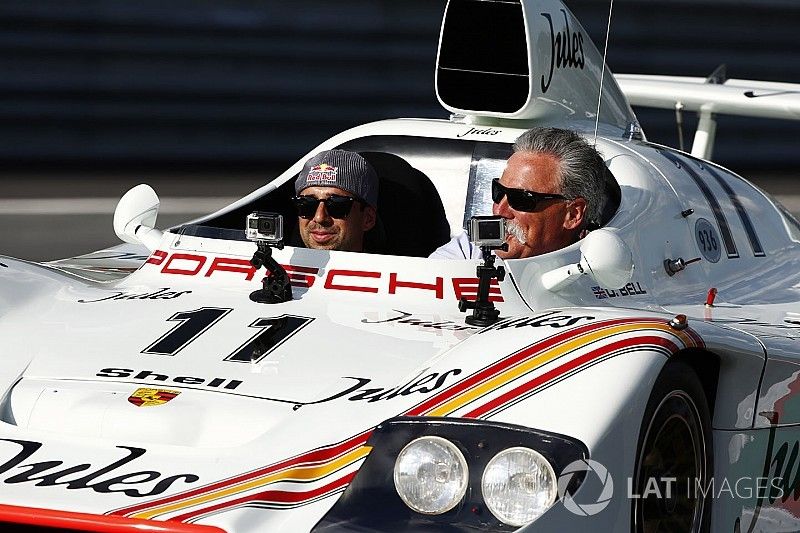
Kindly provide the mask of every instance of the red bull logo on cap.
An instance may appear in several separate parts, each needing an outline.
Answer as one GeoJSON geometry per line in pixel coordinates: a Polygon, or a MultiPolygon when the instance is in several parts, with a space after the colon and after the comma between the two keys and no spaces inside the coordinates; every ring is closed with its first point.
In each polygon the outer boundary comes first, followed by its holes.
{"type": "Polygon", "coordinates": [[[307,178],[307,184],[316,183],[322,183],[327,184],[336,183],[337,177],[338,167],[334,167],[323,163],[322,164],[312,167],[309,172],[307,178]]]}

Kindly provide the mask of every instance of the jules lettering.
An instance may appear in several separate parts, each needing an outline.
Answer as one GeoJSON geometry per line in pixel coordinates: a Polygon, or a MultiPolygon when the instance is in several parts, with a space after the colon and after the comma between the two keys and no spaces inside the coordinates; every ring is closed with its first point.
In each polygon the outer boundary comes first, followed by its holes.
{"type": "Polygon", "coordinates": [[[78,303],[94,303],[106,301],[133,300],[163,300],[174,299],[192,292],[191,290],[183,291],[171,291],[169,287],[165,287],[153,292],[147,293],[136,293],[119,291],[105,297],[97,299],[79,299],[78,303]]]}
{"type": "Polygon", "coordinates": [[[441,373],[433,372],[425,375],[423,371],[402,385],[387,388],[370,386],[372,380],[368,378],[352,377],[345,377],[345,379],[354,380],[354,384],[335,394],[310,404],[324,403],[346,397],[350,401],[366,401],[371,403],[383,400],[390,400],[394,398],[408,396],[412,394],[427,394],[443,386],[448,379],[461,374],[462,369],[452,369],[441,373]]]}
{"type": "Polygon", "coordinates": [[[800,442],[796,441],[791,444],[785,442],[775,451],[775,444],[779,421],[778,413],[772,412],[761,413],[770,420],[766,454],[761,477],[770,480],[768,491],[759,492],[750,520],[749,526],[745,531],[742,526],[741,517],[737,517],[734,524],[734,533],[753,533],[759,524],[759,517],[763,507],[775,505],[779,500],[784,506],[790,498],[796,503],[800,498],[800,447],[800,442]]]}
{"type": "Polygon", "coordinates": [[[561,328],[572,326],[582,321],[591,321],[595,319],[595,316],[581,315],[577,316],[567,315],[560,315],[554,311],[531,317],[509,318],[501,320],[492,325],[481,330],[479,334],[485,333],[489,331],[502,330],[512,328],[516,329],[526,327],[532,327],[536,328],[540,327],[561,328]]]}
{"type": "Polygon", "coordinates": [[[394,309],[392,311],[399,314],[396,316],[381,320],[370,320],[366,318],[361,320],[362,323],[371,324],[393,323],[402,324],[406,324],[423,328],[428,328],[437,330],[458,331],[478,330],[480,328],[447,320],[439,321],[424,320],[414,317],[412,313],[394,309]]]}
{"type": "Polygon", "coordinates": [[[466,132],[457,135],[458,138],[462,138],[468,135],[484,135],[493,136],[499,134],[501,130],[497,130],[490,128],[481,129],[472,127],[466,132]]]}
{"type": "Polygon", "coordinates": [[[99,252],[97,253],[81,257],[81,259],[88,260],[120,260],[143,261],[147,260],[149,256],[128,252],[99,252]]]}
{"type": "Polygon", "coordinates": [[[163,493],[176,483],[193,483],[199,480],[199,476],[192,474],[181,474],[164,477],[161,472],[150,470],[120,473],[126,466],[145,454],[146,449],[117,445],[117,449],[124,451],[125,455],[119,459],[103,466],[95,466],[89,463],[84,463],[72,466],[65,466],[65,461],[51,460],[22,464],[29,460],[43,447],[39,442],[11,439],[0,439],[0,449],[5,449],[7,444],[14,445],[16,454],[0,466],[0,477],[4,477],[3,484],[14,484],[31,483],[37,486],[61,486],[73,490],[88,489],[98,493],[122,493],[130,497],[140,498],[158,495],[163,493]]]}
{"type": "Polygon", "coordinates": [[[563,15],[565,23],[565,29],[561,31],[556,32],[554,28],[552,18],[549,13],[540,13],[548,22],[550,30],[551,42],[551,58],[548,75],[541,77],[541,89],[543,93],[547,92],[551,84],[555,69],[572,68],[577,68],[583,70],[585,65],[585,56],[583,48],[583,36],[580,31],[572,34],[567,13],[564,9],[560,10],[563,15]]]}

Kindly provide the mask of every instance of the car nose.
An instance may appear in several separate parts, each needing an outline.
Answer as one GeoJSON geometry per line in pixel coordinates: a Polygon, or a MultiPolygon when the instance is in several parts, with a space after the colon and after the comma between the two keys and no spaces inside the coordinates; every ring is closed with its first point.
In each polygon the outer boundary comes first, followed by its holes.
{"type": "Polygon", "coordinates": [[[507,197],[503,196],[499,203],[493,203],[492,210],[493,214],[508,219],[514,219],[513,211],[508,204],[507,197]]]}

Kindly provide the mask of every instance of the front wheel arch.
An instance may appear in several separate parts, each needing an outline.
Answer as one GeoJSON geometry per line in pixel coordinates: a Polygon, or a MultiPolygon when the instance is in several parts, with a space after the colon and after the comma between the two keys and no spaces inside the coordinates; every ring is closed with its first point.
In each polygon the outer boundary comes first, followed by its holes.
{"type": "Polygon", "coordinates": [[[672,356],[669,361],[680,361],[690,366],[700,381],[704,390],[712,419],[715,411],[717,389],[719,381],[720,358],[717,354],[705,349],[694,348],[683,350],[672,356]]]}
{"type": "MultiPolygon", "coordinates": [[[[714,469],[710,403],[707,398],[708,393],[698,372],[683,356],[669,359],[656,379],[645,409],[638,437],[632,483],[636,496],[631,501],[631,532],[636,533],[657,533],[675,531],[702,533],[709,530],[711,511],[711,500],[697,487],[706,487],[713,478],[714,469]],[[663,491],[665,480],[676,479],[672,490],[663,491]],[[651,492],[654,481],[661,491],[651,492]]],[[[693,360],[698,360],[703,354],[692,354],[693,360]]],[[[700,367],[701,372],[710,370],[700,367]]]]}

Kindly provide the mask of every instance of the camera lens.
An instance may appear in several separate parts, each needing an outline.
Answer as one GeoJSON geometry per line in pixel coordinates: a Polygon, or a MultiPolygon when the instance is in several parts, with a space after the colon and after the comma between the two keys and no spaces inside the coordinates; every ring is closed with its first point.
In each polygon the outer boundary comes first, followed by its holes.
{"type": "Polygon", "coordinates": [[[259,219],[259,232],[265,234],[273,234],[275,231],[275,225],[273,219],[259,219]]]}
{"type": "Polygon", "coordinates": [[[479,222],[479,235],[481,239],[486,240],[492,240],[501,238],[500,231],[500,223],[497,221],[492,221],[488,222],[479,222]]]}

